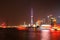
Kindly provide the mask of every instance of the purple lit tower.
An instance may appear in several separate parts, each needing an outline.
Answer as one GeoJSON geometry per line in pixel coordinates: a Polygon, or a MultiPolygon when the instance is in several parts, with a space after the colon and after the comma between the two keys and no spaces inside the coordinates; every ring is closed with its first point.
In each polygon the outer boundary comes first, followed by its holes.
{"type": "Polygon", "coordinates": [[[31,27],[33,24],[33,8],[31,8],[31,27]]]}

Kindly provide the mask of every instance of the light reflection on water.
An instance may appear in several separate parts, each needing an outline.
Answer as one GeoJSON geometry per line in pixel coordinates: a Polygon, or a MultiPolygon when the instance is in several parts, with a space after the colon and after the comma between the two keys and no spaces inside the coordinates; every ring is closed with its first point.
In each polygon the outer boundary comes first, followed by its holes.
{"type": "Polygon", "coordinates": [[[40,32],[30,32],[29,35],[29,40],[50,40],[50,31],[48,30],[43,30],[40,32]]]}
{"type": "Polygon", "coordinates": [[[49,30],[43,30],[39,31],[30,31],[28,35],[29,40],[60,40],[60,37],[59,39],[60,35],[60,31],[53,31],[53,32],[49,30]]]}
{"type": "Polygon", "coordinates": [[[0,34],[2,38],[1,37],[0,39],[3,39],[4,38],[7,40],[60,40],[60,31],[56,31],[44,30],[36,30],[38,29],[34,30],[30,29],[29,31],[19,31],[15,29],[2,29],[4,30],[0,29],[0,34]],[[5,38],[5,35],[7,37],[5,38]],[[2,36],[3,36],[3,37],[2,37],[2,36]]]}
{"type": "Polygon", "coordinates": [[[52,32],[51,33],[51,40],[60,40],[60,31],[54,31],[52,32]]]}
{"type": "Polygon", "coordinates": [[[43,30],[39,31],[41,30],[37,31],[34,31],[30,30],[29,35],[29,40],[50,40],[50,31],[48,30],[43,30]]]}
{"type": "Polygon", "coordinates": [[[50,40],[50,31],[48,30],[42,30],[41,33],[41,40],[50,40]]]}
{"type": "Polygon", "coordinates": [[[38,32],[30,32],[29,35],[29,40],[40,40],[40,33],[38,32]]]}
{"type": "Polygon", "coordinates": [[[19,31],[16,29],[15,28],[11,29],[10,28],[8,29],[0,29],[0,40],[60,40],[60,31],[56,31],[44,30],[37,30],[37,29],[32,31],[32,29],[31,29],[28,31],[19,31]]]}

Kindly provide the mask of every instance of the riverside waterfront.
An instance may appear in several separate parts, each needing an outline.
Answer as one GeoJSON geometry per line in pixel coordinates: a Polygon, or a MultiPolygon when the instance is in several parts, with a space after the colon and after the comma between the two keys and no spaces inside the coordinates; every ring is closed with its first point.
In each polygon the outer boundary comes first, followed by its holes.
{"type": "Polygon", "coordinates": [[[59,36],[60,38],[60,31],[56,31],[44,30],[37,30],[37,27],[35,31],[33,28],[29,28],[29,30],[19,30],[15,28],[7,28],[3,29],[5,28],[0,28],[0,40],[60,40],[59,36]]]}

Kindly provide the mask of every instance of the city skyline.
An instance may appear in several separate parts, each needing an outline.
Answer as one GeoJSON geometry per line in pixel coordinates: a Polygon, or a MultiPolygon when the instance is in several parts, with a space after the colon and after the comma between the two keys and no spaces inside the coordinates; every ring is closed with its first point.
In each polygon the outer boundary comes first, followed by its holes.
{"type": "MultiPolygon", "coordinates": [[[[31,8],[35,9],[33,10],[34,14],[34,22],[35,22],[39,19],[44,18],[42,17],[47,17],[48,15],[53,14],[55,16],[60,16],[60,2],[56,0],[38,0],[40,1],[36,0],[1,0],[0,3],[0,25],[2,21],[3,22],[6,22],[10,25],[17,25],[22,24],[26,21],[28,23],[30,23],[30,18],[31,14],[30,16],[31,10],[31,8]]],[[[59,21],[60,19],[58,19],[58,23],[59,21]]]]}

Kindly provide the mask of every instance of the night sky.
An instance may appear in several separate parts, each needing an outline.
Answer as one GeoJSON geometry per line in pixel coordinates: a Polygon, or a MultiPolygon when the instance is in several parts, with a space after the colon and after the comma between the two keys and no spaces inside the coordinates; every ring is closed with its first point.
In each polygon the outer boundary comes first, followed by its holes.
{"type": "MultiPolygon", "coordinates": [[[[35,22],[39,19],[44,18],[42,17],[46,17],[51,14],[52,14],[57,17],[58,16],[60,16],[60,1],[54,0],[39,0],[41,1],[37,0],[0,0],[0,24],[3,22],[5,22],[9,25],[16,25],[23,24],[25,22],[30,23],[30,18],[31,8],[33,8],[34,16],[34,22],[35,22]]],[[[59,19],[58,21],[58,23],[60,19],[58,18],[59,19]]]]}

